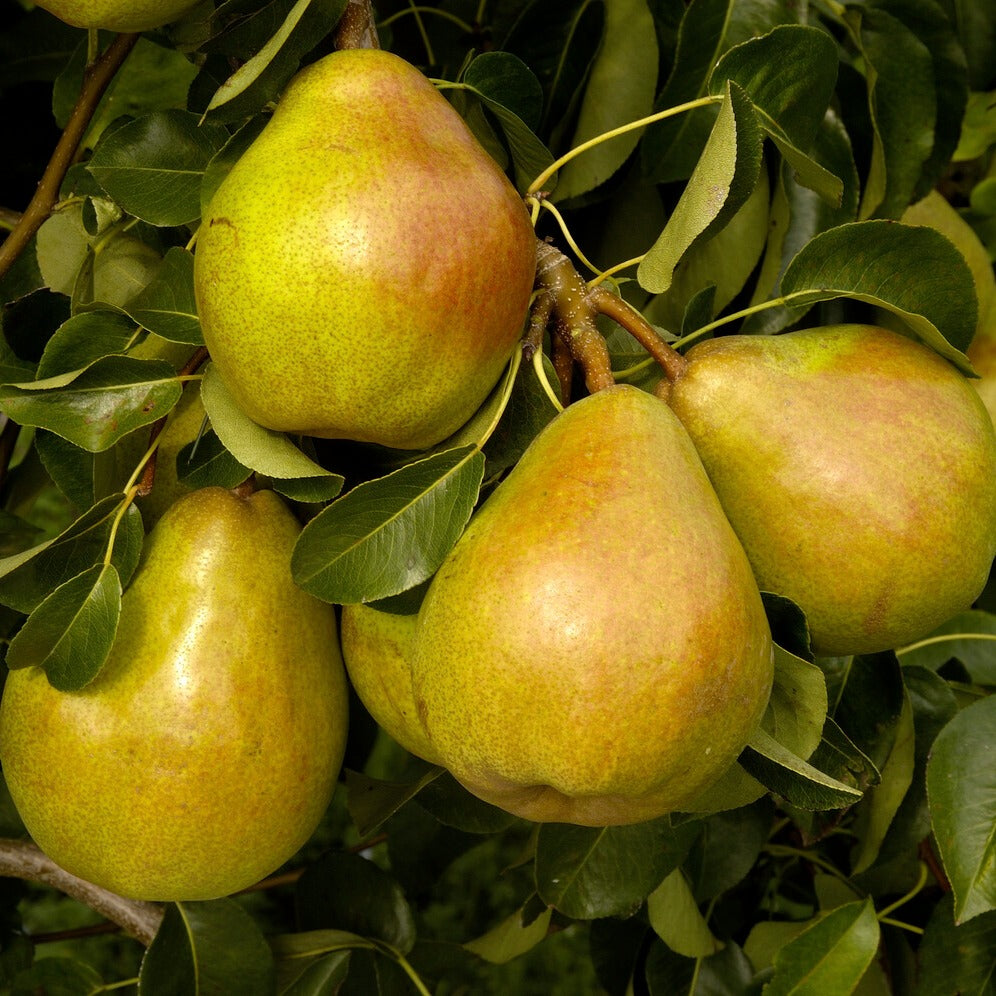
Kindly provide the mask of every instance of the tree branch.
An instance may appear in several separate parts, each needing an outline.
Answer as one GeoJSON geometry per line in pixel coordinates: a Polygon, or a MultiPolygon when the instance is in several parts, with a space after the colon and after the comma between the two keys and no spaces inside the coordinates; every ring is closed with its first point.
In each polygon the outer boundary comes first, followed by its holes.
{"type": "Polygon", "coordinates": [[[156,904],[125,898],[73,875],[58,866],[33,843],[10,839],[0,839],[0,875],[38,882],[48,885],[81,902],[119,926],[126,933],[147,946],[155,936],[163,916],[163,909],[156,904]]]}
{"type": "Polygon", "coordinates": [[[60,186],[75,156],[103,93],[138,39],[139,34],[119,34],[94,64],[87,70],[80,95],[32,199],[10,234],[0,247],[0,277],[5,275],[50,213],[57,201],[60,186]]]}

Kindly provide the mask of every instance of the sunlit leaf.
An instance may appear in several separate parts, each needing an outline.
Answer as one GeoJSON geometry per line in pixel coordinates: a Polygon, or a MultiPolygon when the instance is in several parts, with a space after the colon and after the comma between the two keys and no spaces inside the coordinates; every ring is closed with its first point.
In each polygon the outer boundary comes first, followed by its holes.
{"type": "Polygon", "coordinates": [[[680,869],[674,869],[647,898],[647,914],[652,927],[657,934],[673,951],[691,958],[705,958],[717,952],[724,946],[711,932],[680,869]]]}
{"type": "Polygon", "coordinates": [[[503,964],[516,958],[530,950],[546,937],[553,911],[549,908],[542,908],[538,915],[527,922],[524,918],[531,903],[527,903],[514,912],[484,934],[464,943],[465,948],[489,962],[497,964],[503,964]]]}
{"type": "Polygon", "coordinates": [[[153,281],[131,300],[124,309],[134,322],[168,340],[195,345],[203,344],[193,285],[193,255],[185,249],[173,247],[167,253],[153,281]]]}

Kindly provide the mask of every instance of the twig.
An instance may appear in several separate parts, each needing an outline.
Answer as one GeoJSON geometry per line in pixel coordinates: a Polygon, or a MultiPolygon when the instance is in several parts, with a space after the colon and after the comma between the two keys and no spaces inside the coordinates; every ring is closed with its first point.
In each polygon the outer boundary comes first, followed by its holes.
{"type": "Polygon", "coordinates": [[[147,946],[155,936],[163,916],[163,909],[155,904],[123,897],[69,873],[57,865],[34,844],[26,841],[0,838],[0,875],[38,882],[48,885],[81,902],[117,925],[126,933],[147,946]]]}
{"type": "Polygon", "coordinates": [[[95,63],[85,73],[81,93],[29,205],[10,234],[0,247],[0,277],[5,275],[49,215],[57,201],[61,184],[70,166],[104,92],[138,39],[139,34],[119,34],[95,63]]]}

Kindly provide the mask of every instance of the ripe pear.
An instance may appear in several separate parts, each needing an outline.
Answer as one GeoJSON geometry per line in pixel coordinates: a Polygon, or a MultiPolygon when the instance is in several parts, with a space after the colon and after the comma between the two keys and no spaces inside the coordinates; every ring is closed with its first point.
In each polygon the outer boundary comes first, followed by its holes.
{"type": "Polygon", "coordinates": [[[201,900],[223,896],[250,885],[288,860],[312,834],[330,802],[345,748],[348,692],[332,607],[304,593],[293,584],[288,562],[300,525],[273,492],[259,492],[246,499],[221,488],[206,488],[178,500],[149,535],[139,569],[123,597],[119,627],[110,656],[94,680],[78,692],[57,692],[39,667],[10,671],[0,705],[0,761],[15,804],[32,838],[59,866],[124,896],[157,901],[201,900]]]}
{"type": "Polygon", "coordinates": [[[270,429],[412,449],[432,446],[464,424],[491,391],[522,332],[535,272],[535,237],[522,199],[444,97],[422,74],[401,58],[379,49],[334,52],[299,72],[288,85],[269,123],[214,193],[200,227],[195,258],[195,289],[205,341],[226,386],[249,417],[270,429]]]}
{"type": "Polygon", "coordinates": [[[342,606],[340,634],[344,661],[353,688],[371,716],[396,742],[411,753],[433,763],[438,763],[436,753],[419,722],[414,703],[411,678],[411,653],[417,618],[416,614],[396,614],[358,603],[342,606]]]}
{"type": "Polygon", "coordinates": [[[412,680],[418,716],[441,761],[463,785],[481,798],[527,819],[597,826],[641,822],[680,808],[729,769],[759,722],[769,697],[773,674],[771,634],[750,568],[687,435],[664,403],[637,388],[618,384],[572,404],[538,435],[514,469],[482,506],[435,576],[419,612],[412,657],[412,680]]]}
{"type": "Polygon", "coordinates": [[[100,28],[117,32],[141,32],[161,27],[176,20],[194,6],[198,0],[38,0],[37,6],[41,7],[70,25],[83,28],[100,28]]]}
{"type": "Polygon", "coordinates": [[[792,598],[807,615],[814,652],[823,656],[868,653],[898,647],[921,636],[972,603],[985,584],[996,550],[996,440],[989,416],[967,378],[932,350],[898,333],[872,326],[849,325],[810,329],[776,336],[730,336],[703,342],[687,352],[688,366],[671,387],[669,402],[694,441],[722,504],[750,559],[760,588],[792,598]]]}

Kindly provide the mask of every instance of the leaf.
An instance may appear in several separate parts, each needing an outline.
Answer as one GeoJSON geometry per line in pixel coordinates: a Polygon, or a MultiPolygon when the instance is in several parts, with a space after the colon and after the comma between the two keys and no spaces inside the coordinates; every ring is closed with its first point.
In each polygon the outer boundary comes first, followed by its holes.
{"type": "Polygon", "coordinates": [[[931,228],[877,220],[845,224],[818,234],[796,254],[782,278],[781,292],[793,307],[844,296],[878,305],[896,313],[919,339],[966,372],[972,372],[963,353],[974,335],[976,312],[974,281],[962,255],[943,235],[931,228]]]}
{"type": "Polygon", "coordinates": [[[382,478],[361,484],[327,507],[306,526],[296,543],[291,563],[294,579],[304,590],[324,600],[339,604],[371,601],[404,592],[433,574],[462,532],[476,502],[483,473],[484,457],[476,447],[469,446],[446,451],[414,462],[382,478]]]}
{"type": "Polygon", "coordinates": [[[319,476],[332,476],[330,472],[306,456],[285,434],[264,428],[253,421],[238,407],[213,364],[208,364],[204,371],[201,387],[201,397],[213,430],[226,448],[240,463],[269,477],[285,479],[319,476]]]}
{"type": "Polygon", "coordinates": [[[273,490],[293,500],[308,503],[323,503],[334,499],[341,491],[344,481],[340,475],[331,475],[289,479],[275,479],[272,484],[273,490]]]}
{"type": "Polygon", "coordinates": [[[100,142],[87,166],[91,174],[125,211],[153,225],[168,226],[183,225],[196,220],[200,214],[200,185],[207,163],[229,138],[226,129],[214,123],[200,123],[197,115],[184,110],[165,110],[142,116],[115,129],[100,142]]]}
{"type": "Polygon", "coordinates": [[[193,255],[185,249],[173,246],[168,251],[154,279],[128,303],[124,309],[134,322],[167,340],[195,345],[204,345],[194,295],[193,272],[193,255]]]}
{"type": "Polygon", "coordinates": [[[18,973],[8,991],[9,996],[92,996],[106,990],[101,977],[91,966],[67,957],[49,956],[37,960],[28,968],[18,973]]]}
{"type": "Polygon", "coordinates": [[[160,996],[228,996],[234,992],[244,996],[272,996],[275,982],[273,959],[270,949],[251,916],[232,899],[218,899],[204,902],[177,902],[167,906],[162,924],[142,960],[139,982],[140,992],[160,996]]]}
{"type": "Polygon", "coordinates": [[[993,763],[993,745],[996,741],[996,696],[989,696],[960,711],[935,738],[927,767],[926,784],[932,824],[941,858],[955,897],[954,912],[955,922],[959,924],[996,908],[996,767],[993,763]]]}
{"type": "Polygon", "coordinates": [[[782,796],[793,804],[809,810],[839,809],[848,806],[861,799],[861,792],[823,773],[782,746],[760,727],[753,735],[740,757],[740,763],[750,774],[772,791],[782,796]]]}
{"type": "Polygon", "coordinates": [[[663,293],[670,286],[675,268],[683,255],[694,244],[720,229],[747,200],[757,182],[761,159],[762,144],[761,135],[752,106],[737,84],[731,81],[727,85],[727,94],[701,157],[660,237],[640,263],[637,274],[640,285],[653,293],[663,293]]]}
{"type": "Polygon", "coordinates": [[[349,951],[338,951],[330,954],[290,959],[279,962],[277,966],[278,976],[277,996],[328,996],[338,992],[348,973],[351,956],[349,951]]]}
{"type": "Polygon", "coordinates": [[[40,381],[0,387],[0,408],[21,424],[47,429],[91,452],[100,452],[109,448],[127,434],[166,415],[179,399],[183,388],[171,364],[163,360],[145,360],[132,357],[111,355],[101,358],[77,374],[59,376],[40,381]]]}
{"type": "Polygon", "coordinates": [[[853,992],[875,955],[879,941],[879,928],[872,899],[846,904],[821,917],[781,949],[774,959],[774,977],[763,989],[764,996],[822,996],[829,993],[844,995],[853,992]]]}
{"type": "Polygon", "coordinates": [[[83,369],[107,355],[124,353],[136,335],[135,324],[125,316],[109,311],[97,311],[74,315],[60,326],[46,344],[35,375],[35,380],[42,380],[83,369]]]}
{"type": "Polygon", "coordinates": [[[546,937],[553,911],[548,907],[527,922],[525,917],[532,902],[528,902],[503,920],[485,934],[464,943],[463,947],[487,961],[494,964],[505,964],[530,950],[546,937]]]}
{"type": "MultiPolygon", "coordinates": [[[[585,88],[571,145],[575,147],[620,126],[647,116],[652,112],[657,77],[658,55],[653,19],[645,0],[606,0],[603,35],[585,88]]],[[[590,191],[608,179],[623,165],[639,141],[641,132],[635,130],[599,144],[569,162],[560,170],[555,193],[555,200],[565,200],[590,191]]]]}
{"type": "Polygon", "coordinates": [[[374,863],[359,855],[333,851],[325,854],[307,867],[297,883],[295,894],[295,906],[298,925],[302,930],[331,929],[348,931],[363,937],[383,941],[406,955],[415,943],[416,930],[413,914],[397,881],[374,863]]]}
{"type": "Polygon", "coordinates": [[[680,868],[671,872],[647,898],[647,911],[650,924],[659,937],[675,952],[690,958],[705,958],[722,949],[723,945],[712,933],[700,911],[690,888],[680,868]]]}
{"type": "MultiPolygon", "coordinates": [[[[22,613],[30,613],[58,586],[103,561],[123,497],[119,494],[110,496],[91,508],[56,537],[20,553],[0,560],[0,602],[22,613]]],[[[111,562],[117,570],[122,586],[127,585],[139,561],[144,535],[140,513],[131,504],[116,528],[111,562]]]]}
{"type": "Polygon", "coordinates": [[[956,924],[953,915],[953,896],[947,893],[935,906],[925,930],[919,952],[920,971],[916,996],[990,996],[996,972],[996,912],[982,913],[966,923],[956,924]]]}
{"type": "Polygon", "coordinates": [[[535,867],[537,890],[541,900],[574,920],[632,914],[661,880],[681,863],[699,830],[695,821],[673,828],[668,817],[656,820],[635,825],[593,828],[561,824],[541,824],[537,837],[535,867]]]}
{"type": "Polygon", "coordinates": [[[920,641],[897,652],[904,667],[918,665],[935,671],[949,660],[955,658],[964,664],[976,683],[996,686],[996,615],[982,610],[969,610],[954,617],[920,641]]]}
{"type": "Polygon", "coordinates": [[[476,56],[469,64],[463,76],[463,81],[481,95],[512,112],[529,128],[534,130],[538,126],[543,104],[542,88],[534,73],[521,59],[508,51],[489,51],[476,56]]]}
{"type": "Polygon", "coordinates": [[[97,564],[56,588],[31,614],[9,645],[6,660],[9,668],[36,666],[44,668],[51,685],[61,691],[77,691],[87,685],[101,669],[113,645],[121,604],[121,585],[116,568],[112,565],[97,564]]]}
{"type": "Polygon", "coordinates": [[[443,771],[439,777],[431,780],[421,788],[415,800],[416,804],[443,824],[472,834],[488,834],[501,832],[514,824],[518,818],[511,814],[474,796],[462,786],[448,772],[443,771]]]}
{"type": "Polygon", "coordinates": [[[214,433],[209,430],[181,448],[176,457],[177,480],[192,489],[214,486],[232,489],[247,479],[252,472],[239,462],[222,444],[214,433]]]}
{"type": "Polygon", "coordinates": [[[803,759],[808,759],[820,743],[827,712],[826,680],[820,668],[775,645],[775,678],[763,726],[781,744],[803,759]]]}
{"type": "Polygon", "coordinates": [[[347,791],[347,808],[361,838],[369,837],[428,784],[443,773],[443,768],[431,767],[419,778],[412,782],[398,783],[379,780],[346,768],[344,774],[347,791]]]}

